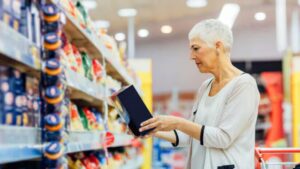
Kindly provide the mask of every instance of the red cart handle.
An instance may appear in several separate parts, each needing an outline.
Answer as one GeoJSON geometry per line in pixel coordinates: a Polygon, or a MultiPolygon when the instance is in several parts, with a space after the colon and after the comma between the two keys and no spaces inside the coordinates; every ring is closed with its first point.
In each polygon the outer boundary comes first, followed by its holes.
{"type": "Polygon", "coordinates": [[[255,151],[257,155],[268,154],[281,154],[296,153],[300,153],[300,148],[255,148],[255,151]]]}

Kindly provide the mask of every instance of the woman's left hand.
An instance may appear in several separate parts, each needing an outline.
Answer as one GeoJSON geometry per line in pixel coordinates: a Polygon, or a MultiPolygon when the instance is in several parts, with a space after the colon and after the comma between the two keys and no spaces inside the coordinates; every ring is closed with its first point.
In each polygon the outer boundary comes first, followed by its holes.
{"type": "Polygon", "coordinates": [[[156,133],[158,131],[169,131],[177,129],[180,119],[179,117],[171,116],[166,116],[158,115],[160,116],[156,116],[142,123],[141,124],[140,132],[150,129],[155,128],[151,133],[156,133]]]}

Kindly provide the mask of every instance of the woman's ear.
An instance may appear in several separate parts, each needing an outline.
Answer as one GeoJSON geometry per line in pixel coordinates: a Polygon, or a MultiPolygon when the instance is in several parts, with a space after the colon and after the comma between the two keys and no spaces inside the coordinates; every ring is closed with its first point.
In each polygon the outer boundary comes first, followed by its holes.
{"type": "Polygon", "coordinates": [[[216,55],[219,56],[222,49],[221,50],[222,43],[219,41],[217,41],[215,45],[216,47],[216,55]]]}
{"type": "Polygon", "coordinates": [[[223,45],[221,41],[217,41],[215,45],[216,45],[216,49],[218,50],[222,50],[221,49],[223,45]]]}

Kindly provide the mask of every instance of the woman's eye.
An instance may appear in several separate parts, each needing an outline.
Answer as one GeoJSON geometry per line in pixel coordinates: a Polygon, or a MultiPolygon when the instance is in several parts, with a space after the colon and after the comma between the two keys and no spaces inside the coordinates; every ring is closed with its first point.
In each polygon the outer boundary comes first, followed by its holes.
{"type": "Polygon", "coordinates": [[[197,52],[200,48],[201,47],[193,47],[193,51],[197,52]]]}

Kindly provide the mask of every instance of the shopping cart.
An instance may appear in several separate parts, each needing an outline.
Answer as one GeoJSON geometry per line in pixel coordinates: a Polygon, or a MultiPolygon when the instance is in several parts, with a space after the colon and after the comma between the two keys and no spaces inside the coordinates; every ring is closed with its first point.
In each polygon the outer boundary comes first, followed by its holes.
{"type": "Polygon", "coordinates": [[[267,169],[272,165],[290,166],[292,165],[297,166],[295,165],[300,164],[300,162],[266,162],[265,161],[263,158],[263,154],[287,154],[300,153],[300,148],[255,148],[255,153],[256,157],[257,157],[262,169],[267,169]]]}

